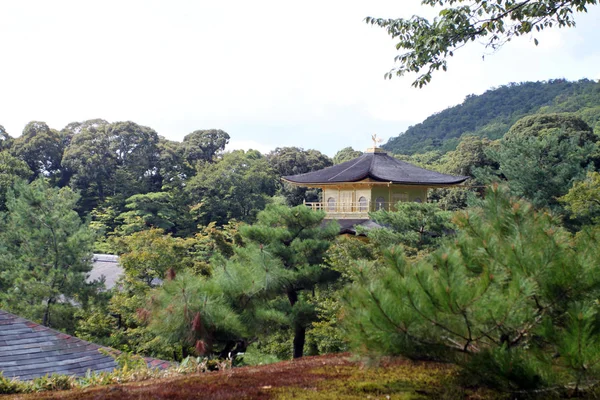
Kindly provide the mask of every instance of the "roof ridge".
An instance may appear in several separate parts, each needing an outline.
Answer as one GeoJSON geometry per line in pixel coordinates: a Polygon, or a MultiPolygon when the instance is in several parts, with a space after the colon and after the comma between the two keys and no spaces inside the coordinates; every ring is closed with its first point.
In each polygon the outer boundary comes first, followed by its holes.
{"type": "Polygon", "coordinates": [[[372,170],[373,170],[373,166],[375,159],[375,154],[384,154],[388,155],[385,153],[373,153],[373,154],[369,167],[368,171],[368,175],[370,175],[372,170]]]}
{"type": "MultiPolygon", "coordinates": [[[[362,156],[357,158],[357,161],[353,164],[348,167],[337,174],[329,178],[328,181],[330,181],[334,179],[338,176],[342,174],[356,165],[360,162],[361,162],[363,157],[368,156],[368,154],[366,153],[362,156]]],[[[370,170],[370,167],[369,168],[370,170]]]]}

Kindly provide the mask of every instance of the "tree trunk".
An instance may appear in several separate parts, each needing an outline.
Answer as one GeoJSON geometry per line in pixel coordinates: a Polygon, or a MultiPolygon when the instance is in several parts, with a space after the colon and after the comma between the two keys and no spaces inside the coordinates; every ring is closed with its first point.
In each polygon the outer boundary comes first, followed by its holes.
{"type": "Polygon", "coordinates": [[[46,307],[44,312],[42,325],[44,326],[49,327],[49,317],[51,301],[49,298],[47,301],[46,307]]]}
{"type": "MultiPolygon", "coordinates": [[[[306,328],[295,321],[293,345],[293,359],[300,358],[303,356],[303,350],[305,342],[305,338],[306,328]]],[[[290,289],[287,293],[289,301],[292,307],[297,303],[298,299],[298,294],[296,290],[290,289]]]]}
{"type": "Polygon", "coordinates": [[[295,335],[293,341],[293,357],[294,359],[303,357],[303,350],[305,342],[305,338],[306,328],[296,323],[295,331],[295,335]]]}

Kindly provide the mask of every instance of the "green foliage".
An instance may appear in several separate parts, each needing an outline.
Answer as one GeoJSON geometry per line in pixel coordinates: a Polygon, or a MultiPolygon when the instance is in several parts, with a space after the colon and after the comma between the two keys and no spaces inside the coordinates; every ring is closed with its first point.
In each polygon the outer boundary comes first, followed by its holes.
{"type": "Polygon", "coordinates": [[[69,390],[73,388],[75,380],[72,376],[55,374],[35,378],[31,383],[29,390],[35,392],[52,391],[65,390],[69,390]]]}
{"type": "Polygon", "coordinates": [[[333,164],[338,164],[342,163],[346,161],[349,161],[362,155],[363,153],[359,151],[355,150],[351,147],[345,147],[337,152],[333,158],[333,164]]]}
{"type": "Polygon", "coordinates": [[[346,283],[354,278],[354,270],[353,265],[356,260],[375,260],[379,254],[372,240],[363,240],[359,237],[340,235],[334,239],[325,256],[325,261],[328,267],[341,275],[340,282],[346,283]]]}
{"type": "Polygon", "coordinates": [[[574,214],[575,217],[582,218],[588,222],[592,221],[595,225],[600,223],[600,173],[596,172],[588,172],[586,178],[581,181],[575,182],[567,194],[558,199],[563,204],[564,204],[567,210],[574,214]]]}
{"type": "MultiPolygon", "coordinates": [[[[292,208],[280,205],[271,205],[259,214],[257,224],[240,227],[241,241],[245,247],[231,245],[236,242],[240,243],[239,239],[225,239],[216,237],[213,246],[225,248],[225,254],[212,256],[210,275],[199,276],[190,271],[173,275],[158,289],[151,293],[148,312],[151,330],[176,346],[182,346],[184,355],[193,348],[197,354],[218,354],[224,358],[237,346],[245,347],[254,338],[262,338],[279,330],[293,329],[299,341],[294,346],[301,356],[307,327],[315,320],[315,307],[310,295],[317,285],[335,277],[331,272],[321,266],[323,256],[338,228],[333,225],[323,229],[319,227],[325,214],[315,212],[303,206],[292,208]]],[[[200,248],[204,250],[207,243],[203,240],[200,248]]]]}
{"type": "Polygon", "coordinates": [[[30,177],[31,172],[27,164],[19,159],[10,155],[9,151],[0,151],[0,211],[6,211],[6,202],[9,189],[19,181],[22,180],[26,180],[30,177]]]}
{"type": "Polygon", "coordinates": [[[317,290],[313,300],[315,304],[317,319],[313,321],[310,327],[307,331],[307,346],[309,349],[309,355],[336,353],[348,351],[345,335],[339,324],[339,319],[341,314],[342,304],[339,300],[339,290],[317,290]]]}
{"type": "Polygon", "coordinates": [[[125,199],[135,194],[148,192],[160,187],[159,177],[156,173],[159,155],[158,150],[158,135],[153,129],[130,122],[117,122],[109,124],[104,121],[100,123],[82,123],[78,133],[73,136],[68,147],[65,151],[63,163],[72,175],[70,185],[74,188],[82,191],[83,199],[81,210],[88,212],[110,197],[120,206],[125,199]]]}
{"type": "Polygon", "coordinates": [[[187,207],[180,196],[175,197],[173,192],[152,192],[150,193],[133,195],[126,200],[125,207],[128,211],[120,214],[116,219],[122,221],[122,225],[118,227],[118,233],[122,235],[127,235],[139,231],[151,228],[157,228],[169,233],[177,233],[180,235],[188,233],[191,229],[192,218],[187,207]]]}
{"type": "Polygon", "coordinates": [[[177,272],[191,266],[191,262],[188,258],[188,251],[192,242],[186,239],[176,238],[164,233],[161,229],[154,228],[139,232],[117,239],[116,247],[120,256],[120,265],[124,268],[126,282],[134,287],[141,285],[144,289],[155,285],[157,280],[165,279],[167,271],[172,268],[177,272]]]}
{"type": "Polygon", "coordinates": [[[197,354],[202,355],[220,351],[222,357],[226,357],[237,342],[244,342],[250,338],[259,336],[273,324],[287,324],[287,317],[270,304],[270,300],[283,290],[291,275],[271,253],[257,246],[250,246],[245,248],[236,248],[233,256],[229,259],[217,258],[213,260],[212,272],[210,276],[199,276],[187,271],[163,283],[162,287],[151,294],[149,307],[151,312],[149,328],[157,335],[162,336],[169,342],[187,349],[195,348],[197,354]]]}
{"type": "Polygon", "coordinates": [[[4,246],[0,259],[0,264],[5,287],[0,291],[0,302],[3,308],[27,318],[42,322],[44,325],[73,331],[73,314],[76,308],[75,304],[85,307],[89,297],[95,293],[96,285],[85,283],[86,275],[91,269],[91,250],[94,239],[92,233],[74,210],[79,196],[68,188],[51,188],[44,179],[39,179],[28,185],[21,183],[16,186],[14,192],[10,192],[7,204],[8,211],[2,224],[2,232],[0,236],[0,246],[4,246]]]}
{"type": "Polygon", "coordinates": [[[8,378],[3,376],[2,372],[0,372],[0,395],[14,394],[26,392],[26,386],[24,383],[17,380],[8,378]]]}
{"type": "MultiPolygon", "coordinates": [[[[327,156],[316,150],[311,149],[306,150],[296,147],[282,147],[272,151],[266,156],[277,177],[287,176],[305,173],[325,168],[333,165],[331,159],[327,156]]],[[[286,199],[288,206],[295,206],[302,204],[303,200],[310,201],[318,201],[318,189],[310,189],[296,186],[281,182],[279,185],[279,193],[286,199]]]]}
{"type": "Polygon", "coordinates": [[[388,252],[383,265],[365,262],[357,264],[357,279],[345,297],[348,307],[344,321],[354,348],[361,353],[376,354],[400,354],[415,358],[432,357],[457,363],[476,376],[481,383],[491,384],[504,390],[529,390],[557,386],[584,389],[600,380],[600,343],[597,338],[600,326],[597,316],[600,285],[598,230],[588,230],[574,238],[557,224],[549,214],[537,212],[528,202],[511,200],[505,189],[493,187],[477,207],[458,214],[454,221],[460,229],[458,235],[429,256],[418,261],[407,260],[398,248],[388,252]]]}
{"type": "Polygon", "coordinates": [[[543,82],[533,82],[513,83],[491,89],[480,95],[468,95],[460,105],[452,107],[430,116],[420,123],[410,127],[398,136],[390,139],[382,148],[394,153],[403,154],[422,153],[433,150],[445,152],[455,149],[461,137],[469,135],[487,138],[493,140],[501,138],[517,120],[526,115],[538,113],[567,112],[577,112],[591,127],[597,120],[590,113],[589,109],[596,106],[600,100],[600,84],[591,80],[583,80],[572,82],[560,79],[543,82]]]}
{"type": "MultiPolygon", "coordinates": [[[[596,0],[574,0],[559,2],[552,0],[541,0],[533,2],[528,0],[499,0],[495,1],[477,0],[471,2],[464,0],[423,0],[422,4],[434,7],[443,6],[436,18],[430,20],[416,15],[408,19],[388,19],[367,17],[365,22],[384,28],[393,39],[397,40],[396,49],[407,50],[394,58],[401,65],[387,73],[385,78],[390,78],[394,75],[402,76],[408,73],[420,73],[412,86],[422,87],[431,81],[432,73],[440,69],[447,71],[447,59],[453,56],[454,52],[469,42],[483,39],[487,47],[497,49],[514,37],[534,33],[553,26],[570,27],[575,25],[573,14],[577,12],[587,12],[586,6],[598,4],[596,0]]],[[[534,43],[538,45],[538,40],[534,38],[534,43]]]]}
{"type": "Polygon", "coordinates": [[[237,150],[232,152],[225,153],[219,163],[198,163],[197,168],[197,173],[189,182],[187,188],[190,198],[199,203],[191,211],[197,215],[198,221],[205,225],[213,221],[220,225],[226,224],[229,220],[234,219],[246,222],[252,222],[260,210],[264,208],[276,191],[276,176],[266,160],[258,151],[252,150],[247,151],[237,150]]]}
{"type": "Polygon", "coordinates": [[[214,160],[216,156],[222,152],[229,141],[230,137],[226,132],[218,129],[212,129],[210,130],[197,130],[185,136],[181,145],[183,152],[183,157],[190,165],[194,166],[198,161],[209,162],[214,160]]]}
{"type": "Polygon", "coordinates": [[[468,176],[472,176],[474,168],[483,168],[489,166],[496,167],[496,163],[489,156],[488,149],[497,147],[497,142],[493,142],[488,139],[475,136],[470,136],[462,136],[456,150],[446,153],[442,160],[444,172],[457,175],[468,176]]]}
{"type": "Polygon", "coordinates": [[[303,206],[299,206],[291,208],[277,205],[272,205],[259,214],[257,223],[251,226],[241,227],[241,234],[245,241],[259,245],[281,262],[283,266],[291,275],[284,289],[280,294],[286,296],[289,302],[291,319],[294,332],[294,358],[301,357],[304,349],[306,329],[316,318],[314,304],[310,300],[310,295],[316,286],[337,279],[337,274],[321,265],[331,241],[339,231],[339,226],[335,223],[330,223],[325,226],[321,225],[325,214],[321,212],[315,212],[303,206]]]}
{"type": "Polygon", "coordinates": [[[557,198],[566,194],[575,181],[583,179],[588,169],[593,168],[598,159],[597,137],[593,134],[590,127],[577,117],[570,114],[549,114],[526,117],[516,123],[501,141],[497,150],[491,150],[490,155],[499,165],[498,173],[507,180],[514,194],[529,199],[537,208],[548,206],[556,210],[562,210],[557,198]]]}
{"type": "Polygon", "coordinates": [[[390,211],[382,210],[370,213],[371,219],[386,228],[371,229],[365,232],[372,241],[381,248],[386,248],[392,245],[401,244],[407,254],[414,256],[419,252],[434,247],[441,237],[454,226],[450,223],[451,213],[441,209],[438,204],[432,203],[400,202],[396,204],[396,211],[390,211]]]}
{"type": "Polygon", "coordinates": [[[165,139],[159,135],[158,149],[159,153],[158,166],[158,174],[162,183],[162,190],[171,192],[175,192],[179,195],[186,182],[195,172],[193,166],[186,162],[184,156],[184,151],[182,143],[165,139]]]}
{"type": "Polygon", "coordinates": [[[61,162],[64,149],[64,144],[60,133],[54,129],[50,129],[46,123],[42,122],[32,121],[26,125],[21,136],[16,139],[12,145],[10,150],[15,157],[19,158],[27,163],[31,171],[31,179],[41,175],[51,178],[53,182],[58,183],[61,170],[61,162]]]}
{"type": "Polygon", "coordinates": [[[0,126],[0,152],[2,152],[11,148],[14,141],[14,139],[5,129],[1,124],[0,126]]]}
{"type": "Polygon", "coordinates": [[[94,304],[89,314],[82,315],[77,327],[77,334],[84,339],[104,344],[122,350],[135,352],[168,359],[181,358],[180,348],[175,348],[162,337],[154,335],[146,326],[147,315],[144,311],[148,294],[165,279],[170,273],[175,274],[194,265],[190,255],[190,249],[194,244],[193,239],[176,238],[165,234],[162,230],[153,228],[114,239],[114,247],[120,255],[120,263],[124,270],[124,275],[119,281],[108,302],[94,304]]]}
{"type": "Polygon", "coordinates": [[[238,229],[241,224],[234,220],[230,220],[226,225],[219,227],[213,222],[204,227],[194,236],[190,250],[190,253],[193,258],[194,264],[192,268],[196,274],[210,275],[212,269],[209,263],[214,256],[220,256],[228,258],[234,255],[234,250],[235,246],[243,246],[243,242],[238,229]]]}

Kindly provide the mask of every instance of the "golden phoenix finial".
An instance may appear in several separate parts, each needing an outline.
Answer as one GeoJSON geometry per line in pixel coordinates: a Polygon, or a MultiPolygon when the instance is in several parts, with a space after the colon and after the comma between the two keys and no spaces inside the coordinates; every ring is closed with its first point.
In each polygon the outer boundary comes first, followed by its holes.
{"type": "Polygon", "coordinates": [[[382,142],[382,139],[377,137],[377,134],[371,134],[374,145],[372,146],[375,148],[377,148],[377,144],[382,142]]]}

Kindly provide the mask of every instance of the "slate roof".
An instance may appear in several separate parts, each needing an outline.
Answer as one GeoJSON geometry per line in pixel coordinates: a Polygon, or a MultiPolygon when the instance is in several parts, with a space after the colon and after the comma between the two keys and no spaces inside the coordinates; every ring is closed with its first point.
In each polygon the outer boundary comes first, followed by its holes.
{"type": "MultiPolygon", "coordinates": [[[[40,325],[4,311],[0,310],[0,371],[5,377],[29,380],[49,374],[64,374],[78,376],[85,375],[88,370],[95,372],[111,371],[118,366],[113,358],[98,352],[102,347],[40,325]]],[[[144,358],[150,367],[163,369],[169,366],[169,362],[150,358],[144,358]]]]}
{"type": "Polygon", "coordinates": [[[377,181],[411,185],[427,184],[436,185],[455,185],[463,182],[469,177],[444,174],[418,167],[390,156],[384,152],[374,152],[372,153],[365,153],[361,156],[352,160],[316,171],[295,175],[282,177],[287,181],[298,184],[322,184],[360,181],[368,178],[377,181]]]}

